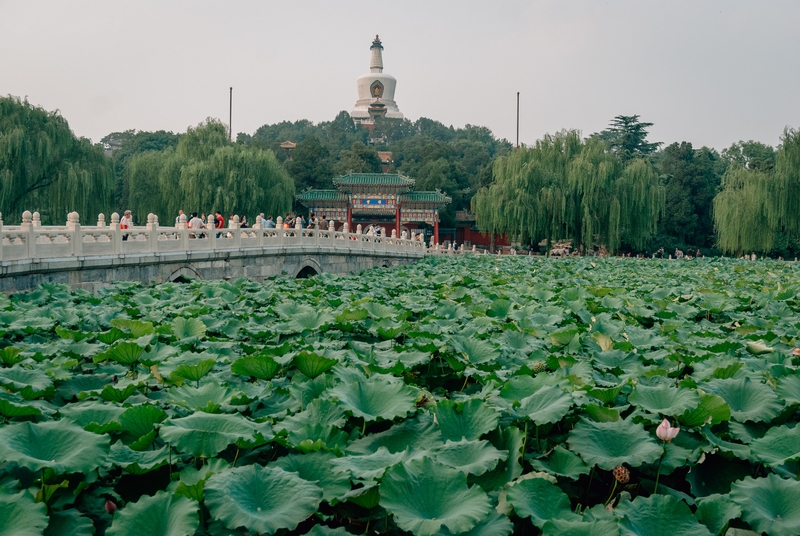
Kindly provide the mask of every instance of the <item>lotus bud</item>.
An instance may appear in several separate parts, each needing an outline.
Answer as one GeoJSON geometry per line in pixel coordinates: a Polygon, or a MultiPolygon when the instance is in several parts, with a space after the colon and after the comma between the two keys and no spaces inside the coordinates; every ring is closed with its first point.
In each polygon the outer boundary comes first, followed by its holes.
{"type": "Polygon", "coordinates": [[[670,442],[677,436],[680,431],[680,427],[672,427],[667,419],[664,419],[661,424],[657,427],[656,432],[657,437],[663,441],[670,442]]]}
{"type": "Polygon", "coordinates": [[[791,353],[795,356],[800,356],[800,348],[794,348],[791,353]]]}
{"type": "Polygon", "coordinates": [[[113,502],[111,500],[107,500],[105,504],[105,510],[111,515],[115,514],[114,513],[117,509],[117,505],[113,502]]]}
{"type": "Polygon", "coordinates": [[[619,483],[624,484],[628,483],[630,479],[630,474],[629,470],[625,467],[620,465],[614,468],[612,472],[615,478],[619,483]]]}

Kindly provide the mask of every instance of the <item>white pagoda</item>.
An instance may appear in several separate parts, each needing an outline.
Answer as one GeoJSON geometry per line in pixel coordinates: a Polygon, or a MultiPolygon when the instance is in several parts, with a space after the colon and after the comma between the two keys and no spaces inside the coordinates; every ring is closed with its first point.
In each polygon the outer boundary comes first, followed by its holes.
{"type": "Polygon", "coordinates": [[[356,123],[367,125],[373,123],[379,117],[395,118],[402,119],[403,115],[399,110],[394,98],[396,84],[396,80],[393,76],[383,73],[383,65],[382,54],[383,46],[377,34],[370,48],[372,52],[370,67],[370,72],[357,78],[358,99],[353,110],[350,115],[356,123]]]}

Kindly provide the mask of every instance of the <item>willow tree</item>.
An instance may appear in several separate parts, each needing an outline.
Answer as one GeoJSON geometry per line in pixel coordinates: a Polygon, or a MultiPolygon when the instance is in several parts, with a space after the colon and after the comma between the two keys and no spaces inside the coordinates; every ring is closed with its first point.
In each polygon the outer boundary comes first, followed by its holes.
{"type": "Polygon", "coordinates": [[[76,211],[90,222],[98,214],[111,208],[114,186],[114,174],[112,162],[99,147],[92,145],[89,140],[76,138],[66,120],[57,112],[49,112],[17,97],[0,97],[0,208],[6,223],[18,222],[23,210],[40,211],[44,223],[63,223],[68,212],[76,211]]]}
{"type": "Polygon", "coordinates": [[[751,252],[768,253],[773,247],[778,234],[800,238],[800,133],[791,129],[786,129],[776,156],[775,169],[766,168],[762,171],[738,166],[731,167],[723,178],[720,193],[714,198],[714,219],[717,232],[718,247],[727,253],[741,254],[751,252]]]}
{"type": "Polygon", "coordinates": [[[576,245],[591,248],[595,243],[604,244],[612,252],[618,249],[623,239],[636,248],[642,248],[647,237],[654,233],[663,202],[663,190],[649,161],[637,159],[624,166],[619,158],[607,152],[603,143],[596,139],[582,140],[578,131],[563,131],[555,135],[548,135],[528,149],[524,147],[506,156],[498,158],[494,165],[492,184],[477,193],[472,202],[480,231],[495,233],[505,233],[525,241],[572,239],[576,245]]]}
{"type": "Polygon", "coordinates": [[[191,128],[182,136],[176,148],[140,154],[130,160],[126,173],[130,192],[129,199],[131,209],[140,219],[150,212],[157,214],[165,225],[172,223],[179,209],[208,213],[219,210],[225,214],[233,213],[253,216],[262,212],[276,216],[290,210],[295,191],[292,179],[278,162],[272,151],[228,142],[226,126],[216,120],[210,119],[195,128],[191,128]]]}

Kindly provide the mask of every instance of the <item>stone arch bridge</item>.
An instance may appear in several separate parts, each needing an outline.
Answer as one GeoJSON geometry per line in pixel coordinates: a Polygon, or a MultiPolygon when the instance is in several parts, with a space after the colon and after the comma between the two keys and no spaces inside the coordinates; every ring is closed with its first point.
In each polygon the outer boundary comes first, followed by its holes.
{"type": "Polygon", "coordinates": [[[147,226],[120,229],[118,214],[113,214],[109,225],[100,214],[96,225],[82,226],[77,213],[71,213],[65,226],[41,226],[38,214],[25,211],[20,226],[4,226],[0,214],[0,290],[9,293],[31,289],[43,282],[56,282],[93,291],[118,281],[151,281],[160,282],[191,279],[214,279],[246,277],[258,281],[274,276],[306,277],[322,273],[344,273],[377,267],[391,267],[415,262],[430,253],[448,253],[436,247],[429,250],[419,236],[377,236],[361,233],[360,225],[352,234],[345,226],[337,232],[331,223],[328,229],[238,228],[236,221],[230,229],[189,230],[183,218],[173,227],[159,227],[157,217],[149,214],[147,226]]]}

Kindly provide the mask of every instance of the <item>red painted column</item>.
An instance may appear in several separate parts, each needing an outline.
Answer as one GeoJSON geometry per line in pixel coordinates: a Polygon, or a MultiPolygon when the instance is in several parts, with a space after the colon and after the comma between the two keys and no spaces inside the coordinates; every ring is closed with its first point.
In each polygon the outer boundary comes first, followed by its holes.
{"type": "Polygon", "coordinates": [[[354,232],[353,226],[352,223],[352,208],[350,204],[348,202],[347,213],[347,221],[349,232],[354,232]]]}
{"type": "Polygon", "coordinates": [[[439,242],[439,227],[438,210],[436,211],[434,222],[434,244],[438,244],[439,242]]]}
{"type": "Polygon", "coordinates": [[[464,233],[463,242],[470,242],[471,244],[471,228],[472,227],[468,226],[464,228],[464,233]]]}
{"type": "Polygon", "coordinates": [[[400,232],[401,224],[401,211],[400,204],[401,203],[397,202],[396,209],[396,223],[395,227],[396,231],[396,236],[399,238],[401,235],[401,230],[400,232]]]}

